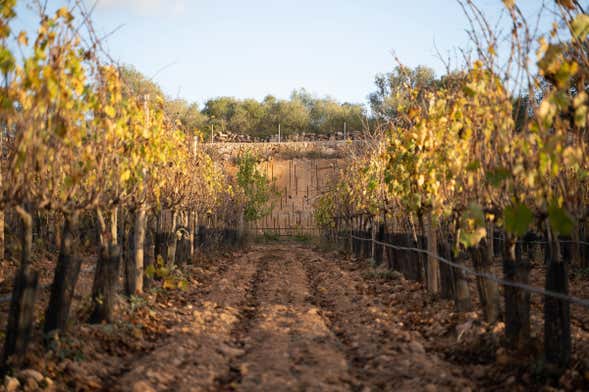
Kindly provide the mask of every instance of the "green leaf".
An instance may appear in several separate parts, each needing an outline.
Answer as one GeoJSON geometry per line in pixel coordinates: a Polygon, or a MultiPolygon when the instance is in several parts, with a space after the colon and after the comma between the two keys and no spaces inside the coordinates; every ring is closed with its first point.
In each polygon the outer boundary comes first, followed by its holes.
{"type": "Polygon", "coordinates": [[[461,231],[459,233],[459,242],[466,247],[472,247],[477,245],[486,235],[486,229],[481,227],[471,232],[461,231]]]}
{"type": "Polygon", "coordinates": [[[15,65],[15,61],[13,56],[11,52],[6,48],[2,47],[1,49],[0,47],[0,69],[3,73],[7,73],[13,70],[15,65]]]}
{"type": "Polygon", "coordinates": [[[471,202],[465,212],[464,217],[467,218],[473,219],[476,225],[479,226],[484,226],[485,224],[485,220],[484,213],[483,209],[481,205],[473,202],[472,204],[471,202]]]}
{"type": "Polygon", "coordinates": [[[164,279],[169,277],[171,272],[169,267],[162,267],[158,269],[157,272],[158,277],[163,278],[165,278],[164,279]]]}
{"type": "Polygon", "coordinates": [[[467,247],[475,246],[486,236],[485,219],[484,212],[482,206],[476,203],[471,203],[464,212],[462,218],[462,226],[459,232],[459,237],[458,239],[460,243],[467,247]]]}
{"type": "Polygon", "coordinates": [[[504,209],[504,216],[505,228],[507,232],[521,236],[525,234],[533,220],[533,215],[531,210],[525,205],[521,203],[515,203],[508,207],[504,209]]]}
{"type": "Polygon", "coordinates": [[[471,98],[475,96],[476,94],[476,90],[474,89],[469,85],[465,85],[463,88],[463,90],[466,96],[471,98]]]}
{"type": "Polygon", "coordinates": [[[502,183],[504,181],[509,178],[511,174],[509,170],[504,168],[497,168],[486,173],[486,178],[489,184],[490,184],[494,187],[499,187],[502,183]]]}
{"type": "Polygon", "coordinates": [[[479,160],[474,160],[476,161],[471,162],[466,166],[466,170],[469,171],[475,171],[479,169],[481,165],[479,160]]]}
{"type": "Polygon", "coordinates": [[[570,235],[574,228],[574,220],[568,212],[563,208],[559,207],[554,203],[548,208],[548,214],[549,220],[551,227],[556,234],[570,235]]]}
{"type": "Polygon", "coordinates": [[[153,264],[150,264],[145,270],[145,274],[148,278],[152,279],[156,276],[155,275],[156,270],[153,264]]]}

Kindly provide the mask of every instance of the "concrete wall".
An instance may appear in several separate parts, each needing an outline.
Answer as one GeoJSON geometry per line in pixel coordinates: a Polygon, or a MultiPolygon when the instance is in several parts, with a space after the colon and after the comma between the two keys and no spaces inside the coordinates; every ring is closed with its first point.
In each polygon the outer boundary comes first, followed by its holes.
{"type": "Polygon", "coordinates": [[[299,234],[318,234],[314,218],[314,204],[323,191],[333,182],[338,170],[338,159],[322,159],[295,158],[286,160],[271,160],[261,164],[261,168],[268,177],[274,179],[274,184],[281,195],[273,200],[274,207],[270,215],[250,224],[250,229],[260,233],[267,231],[274,232],[282,235],[299,234]]]}
{"type": "Polygon", "coordinates": [[[270,215],[255,222],[250,222],[249,229],[260,233],[266,231],[275,232],[282,235],[305,234],[319,234],[314,219],[314,208],[316,200],[334,181],[343,158],[362,150],[369,142],[362,140],[340,141],[290,142],[278,143],[212,143],[202,144],[202,148],[208,149],[216,159],[226,162],[230,170],[235,170],[234,159],[241,153],[248,151],[263,159],[260,167],[268,178],[272,178],[280,196],[273,200],[274,207],[270,215]]]}

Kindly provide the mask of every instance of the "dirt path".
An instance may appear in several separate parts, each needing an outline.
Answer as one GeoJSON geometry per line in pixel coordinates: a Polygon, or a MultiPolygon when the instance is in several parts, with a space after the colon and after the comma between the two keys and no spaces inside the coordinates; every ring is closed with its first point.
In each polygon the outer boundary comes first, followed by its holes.
{"type": "Polygon", "coordinates": [[[174,333],[151,352],[138,358],[132,358],[106,385],[106,389],[145,391],[153,390],[174,391],[232,390],[245,391],[297,391],[446,390],[468,390],[474,386],[462,376],[461,371],[426,351],[418,335],[404,329],[395,314],[395,309],[382,305],[376,296],[367,293],[361,274],[341,268],[337,260],[296,244],[253,246],[251,250],[231,261],[212,278],[200,298],[191,297],[184,307],[178,310],[184,316],[174,328],[174,333]]]}
{"type": "Polygon", "coordinates": [[[213,389],[216,378],[223,374],[232,358],[242,352],[227,345],[231,338],[231,333],[246,305],[244,299],[256,273],[256,266],[261,265],[254,255],[245,255],[238,258],[226,268],[222,268],[217,276],[210,278],[215,281],[205,290],[204,296],[191,303],[186,304],[180,312],[187,316],[175,326],[170,338],[149,354],[129,364],[127,372],[111,381],[105,390],[120,390],[147,391],[152,388],[158,390],[185,391],[213,389]]]}
{"type": "Polygon", "coordinates": [[[330,391],[347,390],[352,381],[347,362],[337,339],[327,325],[318,308],[312,304],[312,297],[308,280],[298,251],[293,251],[291,247],[278,247],[271,249],[263,249],[262,270],[252,295],[252,306],[255,311],[235,331],[236,344],[243,345],[245,353],[234,361],[233,367],[238,373],[220,385],[221,389],[252,390],[315,390],[330,391]]]}

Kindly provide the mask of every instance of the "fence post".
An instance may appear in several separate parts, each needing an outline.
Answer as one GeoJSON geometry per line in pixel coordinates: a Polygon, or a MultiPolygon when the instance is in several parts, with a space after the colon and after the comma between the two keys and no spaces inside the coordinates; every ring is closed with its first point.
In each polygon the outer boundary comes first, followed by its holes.
{"type": "Polygon", "coordinates": [[[370,223],[370,240],[371,238],[370,245],[370,256],[373,261],[376,261],[376,245],[375,241],[376,231],[375,217],[371,215],[369,219],[370,223]]]}

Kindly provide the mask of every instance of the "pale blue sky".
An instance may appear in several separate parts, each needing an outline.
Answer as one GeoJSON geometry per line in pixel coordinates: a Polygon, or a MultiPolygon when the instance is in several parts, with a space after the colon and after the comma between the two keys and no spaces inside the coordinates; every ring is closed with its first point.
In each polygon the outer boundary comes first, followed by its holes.
{"type": "MultiPolygon", "coordinates": [[[[260,99],[269,94],[286,99],[292,90],[303,87],[319,96],[329,95],[341,101],[364,103],[372,90],[375,74],[390,71],[394,66],[393,50],[406,65],[415,66],[421,64],[431,66],[440,74],[444,67],[436,55],[435,46],[446,56],[457,48],[469,46],[465,29],[468,23],[457,2],[453,0],[309,0],[287,1],[265,0],[234,0],[218,1],[196,0],[99,0],[94,13],[95,27],[103,35],[122,25],[106,42],[113,58],[122,63],[131,64],[148,76],[156,75],[154,79],[169,96],[179,96],[202,104],[208,98],[220,96],[250,97],[260,99]]],[[[490,12],[493,21],[502,7],[501,0],[478,0],[479,5],[490,12]]],[[[21,25],[32,23],[25,10],[20,6],[21,25]]],[[[48,0],[53,7],[66,1],[48,0]]],[[[527,0],[523,3],[538,4],[533,0],[527,0]]]]}

